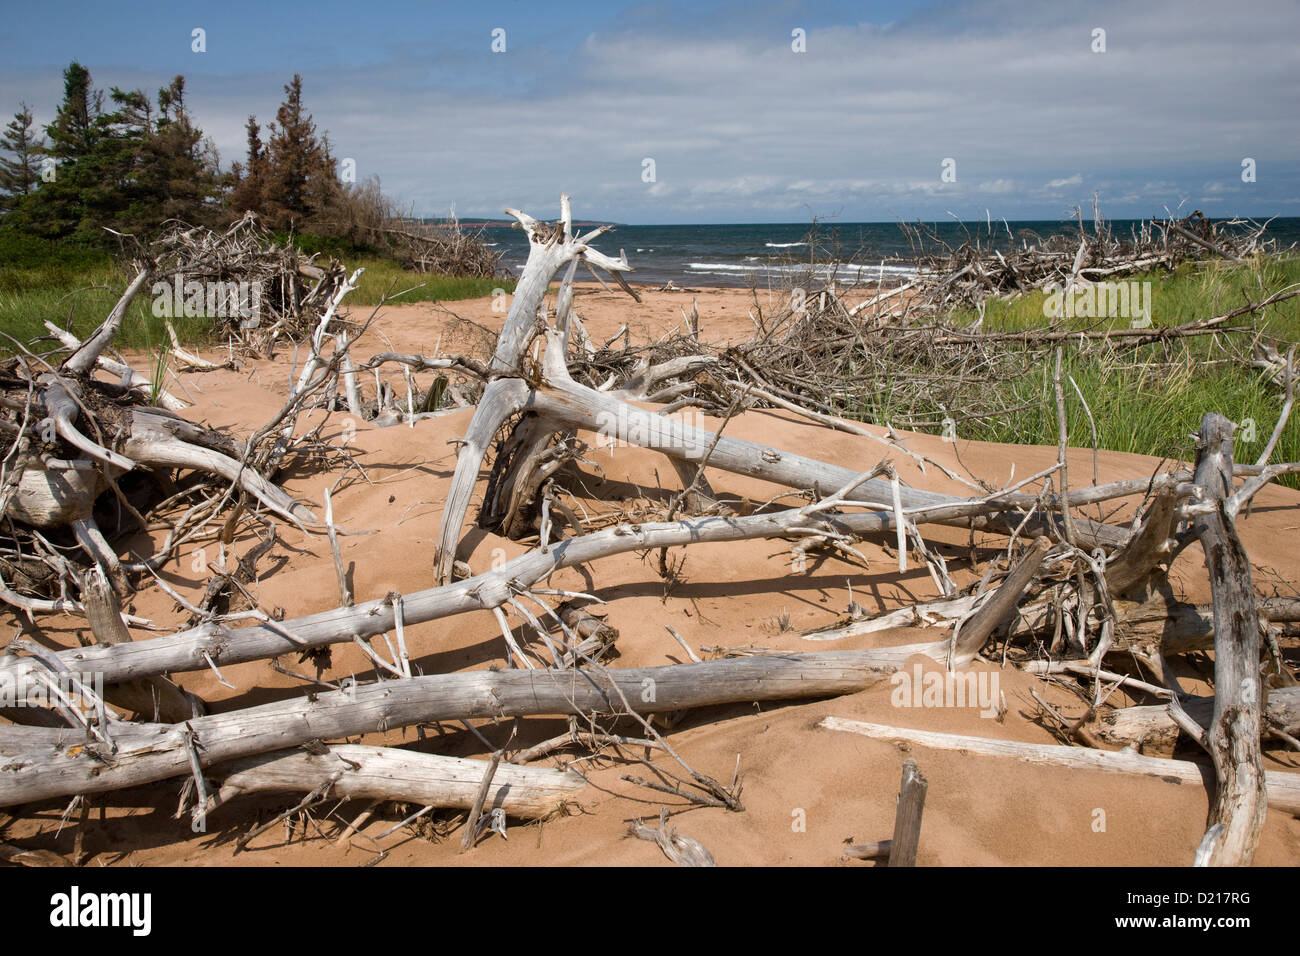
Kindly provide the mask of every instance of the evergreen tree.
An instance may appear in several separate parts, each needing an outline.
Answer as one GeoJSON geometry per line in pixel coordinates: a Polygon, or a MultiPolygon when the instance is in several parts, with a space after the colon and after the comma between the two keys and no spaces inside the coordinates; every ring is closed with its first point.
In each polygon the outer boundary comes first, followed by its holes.
{"type": "Polygon", "coordinates": [[[5,226],[50,238],[73,236],[95,243],[106,242],[105,228],[148,237],[165,219],[176,218],[200,224],[215,224],[225,215],[221,205],[227,179],[221,175],[215,149],[193,122],[184,102],[184,78],[179,76],[157,93],[157,107],[144,91],[111,89],[112,111],[105,111],[103,94],[93,89],[89,72],[75,61],[65,72],[64,100],[46,131],[52,143],[46,152],[57,160],[53,180],[28,193],[5,218],[5,226]]]}
{"type": "Polygon", "coordinates": [[[0,148],[13,155],[13,159],[0,157],[0,195],[0,208],[10,208],[37,188],[40,181],[39,159],[44,149],[44,139],[36,137],[32,129],[33,115],[24,101],[0,138],[0,148]]]}
{"type": "Polygon", "coordinates": [[[290,84],[285,86],[286,99],[278,109],[276,123],[270,125],[271,134],[266,151],[266,176],[263,189],[263,211],[275,226],[294,227],[327,211],[338,198],[340,191],[327,143],[317,136],[314,121],[302,105],[302,79],[296,73],[290,84]]]}
{"type": "Polygon", "coordinates": [[[212,225],[222,217],[221,200],[229,179],[220,173],[215,147],[194,124],[184,102],[184,77],[176,76],[170,85],[159,90],[157,98],[158,116],[149,132],[139,144],[136,156],[135,199],[140,205],[129,216],[132,228],[150,232],[167,219],[180,219],[190,223],[212,225]]]}
{"type": "Polygon", "coordinates": [[[53,122],[44,128],[50,142],[44,154],[55,161],[52,179],[45,181],[16,205],[20,215],[6,217],[6,225],[19,226],[25,231],[51,238],[63,237],[80,229],[88,233],[93,231],[93,206],[103,197],[96,170],[95,154],[99,144],[103,98],[103,94],[93,89],[89,71],[75,60],[64,72],[64,97],[53,122]]]}
{"type": "Polygon", "coordinates": [[[264,191],[265,187],[267,156],[260,134],[260,128],[254,115],[249,115],[246,124],[247,156],[246,165],[234,164],[232,168],[234,187],[231,198],[233,212],[240,213],[250,210],[260,213],[265,211],[264,191]]]}

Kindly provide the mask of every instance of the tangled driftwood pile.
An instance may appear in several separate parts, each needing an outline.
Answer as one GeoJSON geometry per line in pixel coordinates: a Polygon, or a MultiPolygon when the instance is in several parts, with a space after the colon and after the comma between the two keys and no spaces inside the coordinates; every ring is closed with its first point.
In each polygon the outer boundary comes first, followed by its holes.
{"type": "Polygon", "coordinates": [[[317,327],[323,314],[334,311],[348,275],[336,260],[323,267],[315,262],[317,256],[305,256],[292,244],[275,244],[251,211],[221,232],[174,222],[146,252],[153,263],[150,288],[144,290],[155,297],[155,314],[203,316],[212,321],[211,332],[219,341],[232,343],[243,352],[269,357],[278,343],[298,344],[317,327]]]}
{"type": "MultiPolygon", "coordinates": [[[[1279,626],[1299,618],[1294,601],[1258,602],[1234,521],[1261,488],[1300,464],[1245,463],[1233,461],[1232,423],[1214,413],[1204,416],[1194,469],[1074,490],[1063,461],[1013,485],[963,498],[904,487],[886,456],[914,453],[874,433],[886,459],[864,473],[686,424],[660,412],[694,401],[735,414],[748,395],[832,422],[827,412],[805,407],[806,394],[769,379],[777,333],[761,326],[753,347],[719,354],[698,345],[698,315],[681,337],[644,350],[592,343],[575,312],[573,278],[580,262],[618,277],[631,267],[591,246],[606,228],[575,236],[565,196],[562,221],[551,225],[512,211],[530,240],[529,258],[491,358],[383,353],[353,365],[355,338],[322,316],[311,337],[311,354],[281,414],[242,445],[233,445],[89,377],[131,297],[55,372],[18,360],[5,378],[6,514],[27,521],[15,505],[32,471],[46,496],[69,503],[57,518],[81,530],[95,567],[116,574],[87,510],[101,481],[110,487],[147,468],[218,474],[227,487],[194,505],[206,521],[233,498],[267,524],[271,548],[277,518],[335,535],[327,497],[324,525],[266,481],[297,437],[295,421],[311,405],[421,416],[471,398],[475,404],[441,518],[429,589],[353,603],[334,544],[341,604],[329,611],[277,621],[255,606],[234,613],[214,600],[193,606],[194,626],[170,635],[132,642],[109,599],[40,602],[7,589],[0,595],[29,613],[67,611],[89,615],[98,645],[55,652],[27,639],[11,642],[0,660],[0,683],[25,690],[71,680],[83,701],[94,695],[75,675],[94,673],[113,689],[135,681],[156,697],[165,676],[357,643],[375,665],[374,680],[316,684],[307,696],[203,717],[198,700],[144,708],[144,721],[126,721],[109,708],[56,707],[69,727],[54,727],[53,711],[14,707],[0,730],[0,807],[67,798],[176,779],[196,827],[242,792],[277,790],[306,794],[273,823],[333,795],[466,809],[464,846],[512,816],[552,813],[584,784],[577,772],[526,766],[546,754],[565,749],[659,752],[654,779],[626,778],[695,803],[741,812],[742,776],[717,779],[688,765],[649,717],[718,703],[836,696],[869,688],[919,653],[960,671],[983,652],[1076,687],[1088,709],[1073,721],[1048,708],[1067,746],[1055,748],[932,734],[830,719],[825,727],[1073,766],[1201,781],[1199,764],[1168,757],[1180,731],[1208,751],[1216,797],[1199,860],[1213,864],[1249,863],[1269,806],[1300,813],[1300,775],[1263,771],[1261,737],[1295,741],[1300,703],[1276,640],[1279,626]],[[944,597],[901,613],[927,631],[919,643],[869,650],[727,656],[664,667],[614,668],[600,662],[618,636],[589,609],[592,596],[545,587],[552,572],[620,554],[762,538],[789,540],[793,549],[840,548],[881,535],[897,545],[898,559],[926,564],[944,597]],[[672,461],[682,489],[664,512],[593,521],[564,502],[590,433],[656,449],[672,461]],[[471,761],[335,742],[383,727],[536,715],[570,716],[569,733],[517,752],[471,761]],[[414,675],[404,629],[421,622],[470,613],[492,614],[500,627],[508,669],[414,675]],[[1006,547],[968,592],[959,591],[925,533],[935,523],[1004,535],[1006,547]],[[480,520],[538,545],[512,561],[474,570],[458,552],[472,491],[488,456],[492,462],[480,520]],[[772,502],[739,513],[702,478],[705,466],[782,485],[803,499],[797,506],[772,502]],[[1163,578],[1174,555],[1193,541],[1204,546],[1213,606],[1171,604],[1163,578]],[[1164,664],[1172,656],[1213,647],[1216,695],[1212,700],[1187,698],[1164,664]],[[395,363],[405,370],[407,401],[361,400],[363,371],[395,363]],[[1129,499],[1139,503],[1132,523],[1109,524],[1094,506],[1129,499]],[[1109,702],[1119,686],[1154,703],[1120,710],[1109,702]],[[422,392],[408,384],[420,371],[437,371],[445,383],[422,392]],[[1098,743],[1129,745],[1166,756],[1099,750],[1098,743]],[[562,278],[554,314],[544,307],[549,284],[562,278]],[[55,475],[83,483],[57,499],[55,475]],[[1137,659],[1158,684],[1133,675],[1137,659]]],[[[663,823],[636,831],[683,860],[708,863],[710,854],[663,823]]],[[[808,637],[826,641],[901,623],[897,614],[871,620],[856,605],[842,629],[808,637]]],[[[237,569],[215,576],[214,591],[249,596],[237,569]]],[[[59,579],[94,578],[53,563],[59,579]]],[[[842,310],[846,330],[862,311],[842,310]]]]}
{"type": "Polygon", "coordinates": [[[1069,289],[1081,283],[1102,281],[1112,276],[1159,269],[1173,270],[1182,262],[1207,258],[1232,261],[1278,252],[1276,240],[1265,239],[1266,225],[1244,220],[1218,222],[1207,219],[1198,211],[1184,218],[1145,222],[1127,238],[1116,237],[1095,204],[1091,230],[1085,227],[1080,213],[1077,238],[1058,233],[1047,239],[1025,232],[1013,237],[1007,226],[1008,251],[999,251],[991,237],[970,239],[955,248],[923,225],[905,225],[921,275],[913,284],[915,308],[929,313],[946,313],[959,306],[975,306],[990,295],[1015,295],[1046,288],[1069,289]]]}
{"type": "Polygon", "coordinates": [[[496,278],[502,271],[500,255],[493,252],[480,233],[467,232],[456,222],[443,226],[420,226],[413,224],[391,225],[380,228],[377,239],[391,256],[405,267],[417,272],[477,278],[496,278]]]}

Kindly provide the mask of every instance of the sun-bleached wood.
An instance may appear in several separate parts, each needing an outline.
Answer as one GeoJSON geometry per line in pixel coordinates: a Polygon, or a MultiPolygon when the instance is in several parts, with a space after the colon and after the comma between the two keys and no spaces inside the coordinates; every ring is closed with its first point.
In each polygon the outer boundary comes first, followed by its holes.
{"type": "MultiPolygon", "coordinates": [[[[1113,773],[1134,774],[1201,786],[1213,785],[1214,768],[1204,763],[1144,756],[1124,751],[1111,752],[1080,747],[1027,743],[896,727],[829,716],[816,725],[826,729],[852,733],[884,741],[903,741],[934,749],[957,751],[974,755],[1012,758],[1028,763],[1113,773]]],[[[1265,774],[1268,805],[1290,813],[1300,813],[1300,773],[1268,770],[1265,774]]]]}
{"type": "MultiPolygon", "coordinates": [[[[1100,716],[1089,728],[1101,742],[1120,747],[1133,746],[1144,754],[1167,755],[1172,753],[1181,731],[1166,705],[1140,705],[1116,709],[1100,716]]],[[[1270,690],[1265,708],[1265,714],[1270,724],[1275,723],[1283,728],[1300,726],[1300,687],[1287,687],[1270,690]]],[[[1191,719],[1203,727],[1208,727],[1213,717],[1214,698],[1198,697],[1182,699],[1181,705],[1191,719]]]]}
{"type": "Polygon", "coordinates": [[[829,697],[860,691],[886,678],[918,652],[937,660],[946,652],[946,642],[901,647],[774,656],[755,656],[648,668],[482,671],[395,680],[195,718],[184,724],[141,725],[115,737],[117,748],[110,761],[93,745],[52,749],[47,728],[31,728],[34,747],[20,753],[23,727],[9,730],[0,762],[0,806],[135,786],[190,773],[193,759],[205,766],[295,747],[314,739],[330,740],[424,722],[538,715],[596,715],[625,713],[624,700],[641,715],[726,703],[829,697]]]}
{"type": "Polygon", "coordinates": [[[1260,740],[1263,685],[1260,672],[1261,634],[1252,579],[1251,564],[1224,503],[1234,493],[1232,460],[1234,423],[1215,413],[1205,414],[1197,444],[1196,483],[1214,510],[1197,516],[1192,526],[1202,545],[1211,586],[1214,611],[1214,710],[1206,743],[1216,770],[1217,786],[1207,826],[1223,825],[1223,831],[1207,858],[1210,866],[1250,865],[1264,824],[1266,800],[1260,740]]]}
{"type": "MultiPolygon", "coordinates": [[[[783,536],[807,531],[864,534],[890,530],[896,518],[891,511],[832,514],[806,507],[748,516],[701,516],[665,522],[622,525],[552,543],[546,550],[536,549],[470,579],[403,595],[404,622],[409,625],[504,605],[517,592],[538,583],[557,570],[632,551],[783,536]]],[[[204,669],[216,664],[240,663],[381,634],[395,627],[392,604],[386,597],[271,624],[262,623],[236,629],[209,622],[174,634],[111,648],[84,648],[59,652],[59,658],[69,670],[96,670],[112,680],[204,669]]],[[[916,523],[963,519],[999,510],[999,502],[960,499],[955,502],[912,511],[906,517],[916,523]]],[[[13,679],[20,688],[38,665],[24,658],[0,658],[0,679],[13,679]]]]}
{"type": "MultiPolygon", "coordinates": [[[[333,777],[329,793],[333,797],[366,798],[407,802],[423,806],[469,810],[476,798],[487,762],[374,746],[337,744],[321,755],[302,752],[263,755],[237,760],[212,769],[209,775],[223,781],[217,803],[224,803],[238,795],[257,791],[311,792],[333,777]]],[[[486,809],[503,809],[509,816],[525,819],[542,818],[554,812],[586,785],[586,781],[575,772],[502,764],[496,769],[485,805],[486,809]]]]}

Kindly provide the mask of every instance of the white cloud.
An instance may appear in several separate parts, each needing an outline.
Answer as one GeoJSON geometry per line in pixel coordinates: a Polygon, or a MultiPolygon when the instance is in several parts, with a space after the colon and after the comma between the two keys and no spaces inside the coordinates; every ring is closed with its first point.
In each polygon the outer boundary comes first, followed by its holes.
{"type": "MultiPolygon", "coordinates": [[[[808,29],[806,54],[791,53],[784,7],[728,8],[706,21],[657,21],[654,30],[606,27],[574,41],[572,50],[534,49],[514,39],[506,55],[431,54],[417,39],[350,66],[347,60],[303,69],[307,104],[341,156],[356,157],[358,177],[381,176],[385,189],[425,214],[499,215],[506,204],[553,215],[561,190],[573,195],[576,215],[636,221],[801,219],[842,209],[844,218],[979,216],[999,197],[992,215],[1057,216],[1101,188],[1103,212],[1151,214],[1193,195],[1249,198],[1266,203],[1300,189],[1300,124],[1285,121],[1300,96],[1293,46],[1300,29],[1300,7],[1275,0],[1230,15],[1208,0],[1157,0],[1143,5],[1103,1],[1084,12],[1020,0],[988,0],[930,10],[885,27],[865,23],[808,29]],[[1241,156],[1275,157],[1252,193],[1232,192],[1241,156]],[[1090,53],[1091,29],[1106,27],[1108,53],[1090,53]],[[957,160],[958,182],[940,183],[940,160],[957,160]],[[641,159],[655,157],[658,183],[641,182],[641,159]],[[1224,183],[1212,189],[1219,165],[1224,183]]],[[[228,163],[243,153],[243,121],[250,111],[270,121],[292,65],[234,77],[189,77],[189,103],[228,163]]],[[[10,99],[43,97],[51,79],[0,75],[10,99]]],[[[98,84],[156,88],[164,78],[139,70],[95,77],[98,84]]]]}

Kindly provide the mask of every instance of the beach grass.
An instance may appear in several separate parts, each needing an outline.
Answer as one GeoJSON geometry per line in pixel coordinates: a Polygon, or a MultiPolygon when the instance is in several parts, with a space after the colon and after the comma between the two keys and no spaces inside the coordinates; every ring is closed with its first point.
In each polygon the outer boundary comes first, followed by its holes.
{"type": "MultiPolygon", "coordinates": [[[[63,258],[53,256],[44,261],[9,263],[0,266],[0,332],[11,338],[0,338],[0,354],[13,354],[17,347],[13,340],[24,345],[35,342],[38,353],[53,346],[37,341],[49,334],[43,324],[47,319],[84,339],[106,318],[131,278],[105,254],[89,253],[63,258]]],[[[424,274],[402,269],[397,263],[374,256],[347,262],[348,268],[366,267],[357,287],[344,302],[353,309],[377,305],[386,292],[393,303],[448,301],[490,296],[498,289],[510,294],[514,288],[514,280],[471,278],[424,274]]],[[[115,347],[151,351],[168,340],[163,319],[153,316],[149,297],[143,293],[125,318],[115,347]]],[[[210,323],[202,317],[176,317],[170,320],[183,343],[211,344],[210,323]]]]}
{"type": "MultiPolygon", "coordinates": [[[[1267,380],[1266,374],[1229,355],[1218,336],[1203,336],[1109,352],[1094,350],[1082,356],[1064,342],[1063,370],[1070,446],[1138,453],[1190,461],[1194,456],[1193,436],[1206,412],[1219,412],[1239,424],[1235,452],[1238,461],[1254,461],[1263,450],[1279,418],[1284,400],[1283,390],[1267,380]]],[[[1241,264],[1207,263],[1185,265],[1171,274],[1155,273],[1126,277],[1119,281],[1151,282],[1151,326],[1165,328],[1212,318],[1300,282],[1300,258],[1261,257],[1241,264]]],[[[1025,373],[1009,383],[1004,405],[1017,410],[1009,415],[962,420],[958,408],[952,411],[959,439],[1021,444],[1055,445],[1058,438],[1052,362],[1026,360],[1025,373]]],[[[1044,313],[1045,293],[1038,292],[1012,299],[988,299],[982,329],[989,332],[1014,332],[1041,329],[1053,323],[1044,313]]],[[[1287,345],[1300,342],[1300,296],[1239,317],[1233,324],[1251,325],[1285,353],[1287,345]]],[[[950,414],[949,410],[926,402],[900,407],[885,394],[850,415],[866,421],[939,421],[950,414]]],[[[1283,430],[1272,461],[1300,461],[1300,418],[1293,417],[1283,430]]],[[[1130,327],[1131,317],[1075,317],[1058,320],[1064,327],[1089,330],[1130,327]]],[[[974,309],[953,312],[954,325],[971,325],[979,319],[974,309]]],[[[1238,345],[1249,345],[1249,339],[1238,335],[1238,345]]],[[[1293,475],[1284,483],[1300,488],[1293,475]]]]}
{"type": "MultiPolygon", "coordinates": [[[[1219,262],[1185,263],[1173,272],[1148,272],[1115,279],[1126,284],[1150,282],[1151,324],[1158,327],[1169,327],[1221,315],[1248,303],[1261,300],[1283,288],[1300,282],[1300,257],[1257,257],[1238,265],[1219,262]]],[[[983,328],[988,331],[1019,331],[1045,327],[1050,321],[1043,311],[1047,294],[1037,291],[1014,299],[987,299],[983,328]]],[[[1300,341],[1300,296],[1266,307],[1258,317],[1258,328],[1267,335],[1289,341],[1300,341]]],[[[1064,327],[1080,329],[1128,327],[1130,318],[1062,317],[1064,327]]],[[[963,309],[953,313],[953,321],[961,326],[974,323],[978,317],[973,309],[963,309]]]]}

